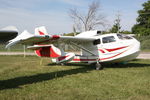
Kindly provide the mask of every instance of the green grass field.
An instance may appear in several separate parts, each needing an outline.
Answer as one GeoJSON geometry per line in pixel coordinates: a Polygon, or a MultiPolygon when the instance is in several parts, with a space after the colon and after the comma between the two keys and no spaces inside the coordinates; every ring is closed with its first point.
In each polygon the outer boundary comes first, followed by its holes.
{"type": "MultiPolygon", "coordinates": [[[[6,48],[6,44],[0,44],[0,52],[24,52],[24,46],[20,44],[16,45],[13,46],[8,49],[8,47],[6,50],[5,46],[6,48]]],[[[32,50],[26,49],[26,52],[34,52],[32,50]]]]}
{"type": "Polygon", "coordinates": [[[55,65],[50,63],[50,59],[46,58],[41,58],[34,56],[28,56],[24,59],[23,56],[0,56],[0,100],[149,100],[150,98],[150,60],[138,60],[132,61],[125,65],[120,65],[116,66],[106,65],[105,66],[104,70],[98,71],[88,65],[84,64],[71,64],[64,66],[55,65]]]}

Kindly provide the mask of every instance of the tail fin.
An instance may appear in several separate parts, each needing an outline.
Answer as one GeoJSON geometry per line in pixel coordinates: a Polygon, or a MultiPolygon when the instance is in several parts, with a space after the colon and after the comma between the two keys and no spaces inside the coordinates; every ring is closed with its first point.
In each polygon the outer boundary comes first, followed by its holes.
{"type": "Polygon", "coordinates": [[[35,28],[35,35],[48,35],[48,34],[46,30],[45,26],[40,26],[42,27],[35,28]]]}

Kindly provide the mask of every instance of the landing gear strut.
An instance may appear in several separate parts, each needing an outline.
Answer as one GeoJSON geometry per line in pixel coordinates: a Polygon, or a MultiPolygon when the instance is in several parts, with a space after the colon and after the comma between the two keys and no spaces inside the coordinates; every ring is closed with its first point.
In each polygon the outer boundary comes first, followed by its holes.
{"type": "Polygon", "coordinates": [[[102,70],[103,68],[103,67],[100,63],[98,58],[97,61],[95,65],[97,71],[98,70],[102,70]]]}
{"type": "Polygon", "coordinates": [[[64,63],[60,63],[61,67],[62,66],[66,65],[64,63]]]}
{"type": "Polygon", "coordinates": [[[103,68],[103,67],[98,61],[95,66],[96,66],[96,70],[102,70],[103,68]]]}

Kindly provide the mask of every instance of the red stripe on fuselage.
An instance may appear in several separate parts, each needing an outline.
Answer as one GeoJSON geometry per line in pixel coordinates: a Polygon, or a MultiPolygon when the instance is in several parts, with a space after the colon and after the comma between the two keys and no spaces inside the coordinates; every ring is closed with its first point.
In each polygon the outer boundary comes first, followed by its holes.
{"type": "Polygon", "coordinates": [[[125,48],[129,47],[128,46],[124,46],[124,47],[115,48],[111,49],[105,49],[110,52],[118,50],[125,48]]]}
{"type": "MultiPolygon", "coordinates": [[[[98,60],[107,60],[118,56],[122,54],[128,50],[126,50],[122,52],[110,57],[105,58],[101,58],[98,60]]],[[[96,59],[73,59],[73,61],[96,61],[96,59]]]]}
{"type": "Polygon", "coordinates": [[[105,51],[101,49],[98,50],[101,51],[103,53],[105,53],[105,51]]]}
{"type": "Polygon", "coordinates": [[[96,61],[96,59],[73,59],[73,61],[96,61]]]}
{"type": "Polygon", "coordinates": [[[126,50],[122,52],[113,56],[105,58],[101,58],[98,60],[104,60],[113,58],[118,56],[127,51],[128,50],[126,50]]]}

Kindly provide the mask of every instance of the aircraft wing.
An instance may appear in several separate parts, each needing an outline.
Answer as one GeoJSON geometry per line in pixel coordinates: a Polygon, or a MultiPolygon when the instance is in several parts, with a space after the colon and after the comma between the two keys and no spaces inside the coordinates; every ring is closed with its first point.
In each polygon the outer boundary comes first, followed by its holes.
{"type": "Polygon", "coordinates": [[[53,38],[52,36],[52,40],[54,38],[55,41],[55,37],[57,41],[61,41],[65,43],[69,43],[72,42],[80,44],[83,43],[90,42],[94,42],[92,41],[96,40],[96,38],[88,37],[82,37],[68,36],[58,36],[58,38],[54,36],[53,38]]]}
{"type": "Polygon", "coordinates": [[[11,46],[20,43],[18,44],[28,45],[43,44],[51,44],[56,42],[59,41],[59,43],[69,43],[71,42],[79,44],[83,43],[92,42],[95,40],[96,40],[96,38],[88,37],[81,37],[67,36],[51,35],[35,35],[27,34],[29,35],[25,34],[28,36],[21,35],[23,36],[19,36],[12,40],[10,40],[6,47],[7,48],[11,46]]]}

